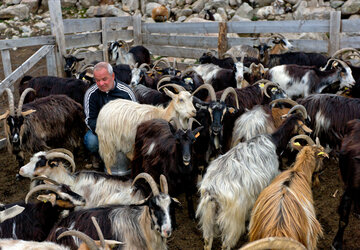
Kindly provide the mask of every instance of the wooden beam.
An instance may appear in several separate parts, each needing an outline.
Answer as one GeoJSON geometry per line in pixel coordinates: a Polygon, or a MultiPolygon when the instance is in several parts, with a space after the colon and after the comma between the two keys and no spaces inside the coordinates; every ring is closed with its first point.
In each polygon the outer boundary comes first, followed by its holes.
{"type": "Polygon", "coordinates": [[[56,56],[56,61],[58,76],[64,76],[64,65],[65,63],[63,58],[66,54],[66,48],[64,31],[64,27],[63,23],[61,5],[60,0],[48,0],[49,11],[50,13],[51,29],[52,35],[55,36],[56,40],[57,49],[56,56]]]}
{"type": "Polygon", "coordinates": [[[141,27],[141,16],[139,13],[133,16],[133,22],[134,40],[134,45],[142,45],[143,41],[142,42],[141,27]]]}
{"type": "Polygon", "coordinates": [[[220,22],[219,25],[218,45],[218,58],[222,58],[224,53],[226,52],[228,48],[227,37],[227,27],[226,22],[220,22]]]}
{"type": "Polygon", "coordinates": [[[191,34],[195,34],[218,33],[218,22],[202,22],[198,23],[143,23],[142,26],[142,31],[146,33],[174,33],[191,34]]]}
{"type": "Polygon", "coordinates": [[[339,11],[332,11],[334,12],[330,12],[330,24],[329,39],[329,43],[328,52],[329,56],[333,55],[340,47],[340,39],[341,19],[341,12],[339,11]]]}
{"type": "Polygon", "coordinates": [[[28,70],[32,68],[35,64],[54,48],[54,45],[44,45],[35,53],[29,58],[19,67],[15,70],[7,77],[0,83],[0,96],[4,89],[12,86],[15,82],[26,74],[28,70]]]}
{"type": "Polygon", "coordinates": [[[4,73],[5,77],[6,77],[11,74],[12,71],[11,64],[10,51],[8,50],[1,50],[2,61],[3,65],[4,73]]]}
{"type": "Polygon", "coordinates": [[[101,18],[102,33],[102,37],[103,53],[103,61],[109,62],[108,53],[108,46],[107,29],[107,22],[105,17],[101,18]]]}
{"type": "Polygon", "coordinates": [[[44,36],[25,38],[14,39],[4,40],[0,40],[0,50],[10,49],[16,47],[20,48],[23,47],[33,46],[40,45],[51,45],[55,44],[55,38],[56,37],[48,35],[50,36],[44,36]]]}
{"type": "Polygon", "coordinates": [[[47,71],[47,75],[50,76],[57,76],[56,61],[55,52],[55,48],[56,47],[52,48],[46,56],[47,71]]]}

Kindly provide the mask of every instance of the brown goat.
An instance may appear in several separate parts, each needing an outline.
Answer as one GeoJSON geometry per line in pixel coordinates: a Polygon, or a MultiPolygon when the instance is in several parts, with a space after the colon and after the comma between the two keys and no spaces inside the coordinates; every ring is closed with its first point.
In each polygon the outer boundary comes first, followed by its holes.
{"type": "Polygon", "coordinates": [[[316,249],[318,236],[322,236],[323,232],[320,224],[316,218],[311,189],[312,175],[321,169],[323,157],[328,157],[318,139],[316,144],[307,136],[300,135],[292,138],[291,143],[293,148],[300,150],[297,156],[295,164],[292,168],[283,172],[276,177],[269,186],[262,191],[257,200],[253,208],[249,228],[249,240],[253,241],[264,238],[277,236],[282,237],[288,237],[296,240],[303,244],[307,249],[316,249]],[[310,145],[302,147],[299,143],[294,142],[298,139],[305,139],[310,145]]]}
{"type": "Polygon", "coordinates": [[[168,20],[169,20],[169,12],[165,5],[163,5],[153,8],[152,13],[152,19],[156,22],[164,22],[168,20]]]}

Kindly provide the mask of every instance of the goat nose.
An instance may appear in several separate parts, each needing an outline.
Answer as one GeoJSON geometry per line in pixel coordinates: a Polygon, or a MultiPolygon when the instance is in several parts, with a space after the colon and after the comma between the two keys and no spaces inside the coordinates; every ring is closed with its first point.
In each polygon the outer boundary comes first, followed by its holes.
{"type": "Polygon", "coordinates": [[[170,231],[172,230],[164,230],[162,231],[163,237],[167,238],[170,237],[172,232],[170,231]]]}
{"type": "Polygon", "coordinates": [[[183,158],[184,163],[188,163],[186,165],[190,162],[191,158],[191,156],[189,155],[184,155],[183,158]]]}
{"type": "Polygon", "coordinates": [[[18,142],[19,138],[18,134],[15,134],[12,141],[15,143],[18,142]]]}

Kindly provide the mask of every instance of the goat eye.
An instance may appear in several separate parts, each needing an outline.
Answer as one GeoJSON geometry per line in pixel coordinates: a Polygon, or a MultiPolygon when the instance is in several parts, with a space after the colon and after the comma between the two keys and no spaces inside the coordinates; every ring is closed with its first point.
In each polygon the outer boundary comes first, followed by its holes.
{"type": "Polygon", "coordinates": [[[184,102],[184,101],[181,97],[179,100],[180,102],[184,102]]]}

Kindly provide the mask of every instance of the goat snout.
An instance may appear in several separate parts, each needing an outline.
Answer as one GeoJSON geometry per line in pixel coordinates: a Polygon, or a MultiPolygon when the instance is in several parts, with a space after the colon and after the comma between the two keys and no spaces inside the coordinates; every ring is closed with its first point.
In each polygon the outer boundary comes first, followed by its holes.
{"type": "Polygon", "coordinates": [[[168,226],[162,226],[161,232],[161,236],[167,238],[171,236],[172,232],[171,228],[168,226]]]}
{"type": "Polygon", "coordinates": [[[219,134],[221,130],[221,126],[213,126],[212,129],[213,134],[215,135],[219,134]]]}
{"type": "Polygon", "coordinates": [[[12,141],[13,143],[17,143],[19,140],[19,135],[17,134],[16,133],[13,137],[12,141]]]}
{"type": "Polygon", "coordinates": [[[185,166],[186,166],[190,164],[191,156],[189,155],[184,155],[183,158],[183,162],[185,166]]]}

